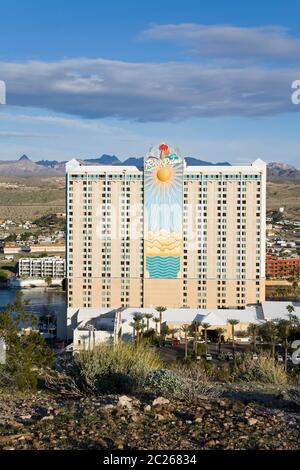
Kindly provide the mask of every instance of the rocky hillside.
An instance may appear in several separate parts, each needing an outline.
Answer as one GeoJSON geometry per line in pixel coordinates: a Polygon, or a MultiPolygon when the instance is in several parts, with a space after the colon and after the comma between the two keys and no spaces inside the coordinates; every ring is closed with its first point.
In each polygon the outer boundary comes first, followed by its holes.
{"type": "Polygon", "coordinates": [[[170,449],[175,450],[216,449],[300,449],[299,433],[300,429],[300,420],[299,407],[285,398],[284,392],[278,395],[278,391],[269,392],[265,390],[243,392],[234,389],[224,397],[204,400],[198,405],[187,405],[179,401],[170,401],[162,397],[155,398],[151,395],[125,396],[112,395],[67,399],[41,392],[34,394],[0,394],[0,448],[5,450],[24,449],[44,450],[49,449],[170,449]]]}

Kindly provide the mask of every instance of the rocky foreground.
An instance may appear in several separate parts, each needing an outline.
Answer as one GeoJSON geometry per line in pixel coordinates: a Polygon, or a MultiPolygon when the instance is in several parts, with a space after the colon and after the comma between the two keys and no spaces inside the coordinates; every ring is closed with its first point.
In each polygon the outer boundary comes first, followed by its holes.
{"type": "Polygon", "coordinates": [[[187,405],[181,402],[171,401],[164,398],[145,395],[135,397],[123,396],[111,396],[87,397],[74,400],[61,398],[41,392],[34,394],[0,394],[0,450],[28,449],[39,450],[48,449],[160,449],[184,450],[207,449],[300,449],[300,406],[286,399],[285,395],[271,396],[255,403],[251,394],[235,398],[234,390],[229,392],[227,397],[205,400],[197,405],[187,405]]]}

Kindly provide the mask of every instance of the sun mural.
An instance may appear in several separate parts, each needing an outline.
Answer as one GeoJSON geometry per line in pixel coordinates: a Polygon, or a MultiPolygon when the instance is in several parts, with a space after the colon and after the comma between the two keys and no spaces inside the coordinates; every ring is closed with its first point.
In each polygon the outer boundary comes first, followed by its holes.
{"type": "Polygon", "coordinates": [[[165,142],[157,146],[152,147],[146,156],[144,162],[145,194],[144,193],[146,215],[145,220],[145,277],[156,278],[176,278],[180,276],[181,266],[182,244],[182,213],[183,169],[184,162],[178,150],[169,146],[165,142]]]}

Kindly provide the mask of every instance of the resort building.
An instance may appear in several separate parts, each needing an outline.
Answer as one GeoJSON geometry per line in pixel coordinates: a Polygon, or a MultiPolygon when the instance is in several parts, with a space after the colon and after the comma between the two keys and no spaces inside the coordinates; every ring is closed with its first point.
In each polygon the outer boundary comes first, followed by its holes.
{"type": "Polygon", "coordinates": [[[264,301],[265,289],[265,259],[266,163],[256,159],[251,165],[237,166],[224,165],[198,166],[188,166],[178,149],[163,143],[150,149],[141,166],[105,166],[83,165],[75,159],[66,164],[67,208],[67,237],[68,319],[69,331],[76,311],[80,308],[147,308],[162,305],[169,308],[214,309],[245,309],[246,305],[264,301]]]}
{"type": "Polygon", "coordinates": [[[58,257],[41,257],[39,258],[30,257],[26,258],[20,258],[18,264],[18,276],[21,278],[29,278],[44,279],[48,277],[56,279],[65,277],[65,259],[58,257]]]}
{"type": "Polygon", "coordinates": [[[288,258],[281,258],[275,255],[268,254],[266,258],[266,277],[273,279],[280,279],[292,277],[298,278],[300,274],[300,258],[298,257],[292,258],[294,257],[288,258]]]}
{"type": "MultiPolygon", "coordinates": [[[[181,328],[185,325],[190,325],[195,321],[210,324],[208,331],[221,330],[225,340],[232,338],[232,328],[229,320],[238,320],[235,330],[237,338],[242,337],[241,333],[246,334],[249,324],[255,324],[260,325],[267,321],[282,319],[289,320],[289,311],[287,307],[294,307],[293,313],[300,321],[300,302],[265,301],[260,304],[248,306],[242,311],[237,309],[168,309],[163,313],[162,324],[169,328],[169,336],[184,339],[184,333],[181,328]]],[[[144,319],[144,331],[147,331],[147,321],[150,329],[159,331],[159,324],[154,321],[158,316],[158,312],[153,308],[135,308],[111,309],[81,308],[76,311],[77,325],[74,329],[72,351],[91,348],[102,343],[116,344],[119,340],[126,341],[133,341],[135,337],[134,324],[134,315],[153,314],[152,318],[148,320],[144,319]]],[[[200,326],[200,331],[204,328],[200,326]]]]}

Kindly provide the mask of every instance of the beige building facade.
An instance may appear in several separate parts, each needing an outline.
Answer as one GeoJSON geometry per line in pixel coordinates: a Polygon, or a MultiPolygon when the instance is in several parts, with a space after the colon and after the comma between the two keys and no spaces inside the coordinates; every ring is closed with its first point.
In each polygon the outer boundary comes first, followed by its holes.
{"type": "Polygon", "coordinates": [[[144,168],[125,166],[89,166],[72,159],[66,166],[67,206],[67,248],[68,308],[92,307],[105,308],[166,306],[176,308],[245,308],[246,305],[264,301],[265,289],[265,252],[266,164],[259,159],[246,166],[187,166],[179,151],[163,143],[149,151],[145,157],[144,168]]]}

